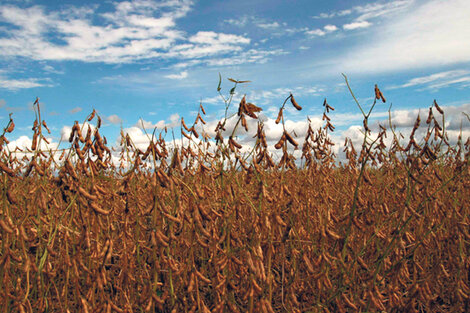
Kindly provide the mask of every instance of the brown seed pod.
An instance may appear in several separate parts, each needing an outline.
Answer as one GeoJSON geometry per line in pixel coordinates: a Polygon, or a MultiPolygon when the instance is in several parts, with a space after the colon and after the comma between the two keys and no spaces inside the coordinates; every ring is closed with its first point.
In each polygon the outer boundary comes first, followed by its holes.
{"type": "Polygon", "coordinates": [[[12,189],[8,189],[7,188],[6,193],[7,198],[11,205],[12,204],[18,204],[18,201],[16,197],[12,191],[10,190],[12,189]]]}
{"type": "Polygon", "coordinates": [[[203,104],[200,104],[200,108],[204,115],[206,115],[206,112],[203,106],[201,105],[203,104]]]}
{"type": "Polygon", "coordinates": [[[307,254],[304,253],[302,257],[307,267],[308,272],[311,274],[315,273],[314,272],[314,268],[312,264],[307,255],[307,254]]]}
{"type": "Polygon", "coordinates": [[[276,150],[277,149],[281,149],[281,148],[283,145],[286,139],[285,133],[284,132],[280,139],[275,145],[276,150]]]}
{"type": "Polygon", "coordinates": [[[291,93],[290,98],[291,102],[294,107],[298,110],[300,110],[298,111],[302,110],[302,107],[299,105],[297,103],[293,95],[291,93]]]}
{"type": "Polygon", "coordinates": [[[96,201],[97,200],[97,196],[93,195],[92,195],[86,191],[83,187],[79,186],[78,185],[78,190],[80,194],[84,196],[86,198],[90,200],[96,201]]]}
{"type": "Polygon", "coordinates": [[[330,230],[327,226],[325,229],[327,235],[329,235],[332,239],[337,240],[341,239],[342,237],[334,232],[335,231],[330,230]]]}
{"type": "Polygon", "coordinates": [[[181,130],[182,135],[188,139],[192,139],[191,138],[184,130],[181,130]]]}
{"type": "Polygon", "coordinates": [[[38,138],[38,134],[36,131],[33,136],[32,144],[31,146],[31,150],[35,151],[37,147],[38,138]]]}
{"type": "Polygon", "coordinates": [[[344,301],[345,301],[346,305],[347,305],[353,309],[353,310],[358,311],[358,307],[347,297],[346,293],[343,292],[341,296],[344,301]]]}
{"type": "Polygon", "coordinates": [[[376,100],[380,99],[380,91],[376,83],[375,88],[375,99],[378,99],[376,100]]]}
{"type": "Polygon", "coordinates": [[[90,205],[95,212],[103,215],[109,215],[111,211],[112,210],[105,210],[98,206],[99,205],[95,203],[97,202],[92,202],[90,205]]]}
{"type": "Polygon", "coordinates": [[[280,124],[278,123],[280,122],[283,115],[283,109],[282,107],[279,111],[277,118],[275,121],[276,124],[280,124]]]}
{"type": "Polygon", "coordinates": [[[94,108],[88,119],[86,120],[91,121],[93,119],[96,113],[95,109],[94,108]]]}
{"type": "Polygon", "coordinates": [[[4,171],[5,173],[11,177],[15,176],[15,172],[4,163],[5,162],[0,161],[0,170],[4,171]]]}
{"type": "Polygon", "coordinates": [[[196,138],[199,138],[199,135],[195,129],[194,126],[190,128],[190,130],[194,135],[196,138]]]}
{"type": "Polygon", "coordinates": [[[5,131],[6,133],[10,133],[14,130],[15,126],[14,122],[12,121],[14,120],[10,120],[9,126],[8,127],[5,131]]]}
{"type": "Polygon", "coordinates": [[[246,100],[245,96],[244,96],[241,101],[239,105],[238,114],[237,112],[238,116],[239,116],[243,115],[242,114],[247,112],[246,107],[246,100]]]}
{"type": "Polygon", "coordinates": [[[182,116],[181,121],[181,126],[182,124],[185,130],[189,132],[190,131],[188,127],[184,121],[184,119],[182,116]]]}
{"type": "Polygon", "coordinates": [[[206,123],[200,115],[198,115],[199,119],[202,123],[203,124],[205,125],[206,123]]]}
{"type": "Polygon", "coordinates": [[[229,139],[229,143],[230,145],[230,141],[236,148],[241,149],[242,147],[242,145],[241,145],[235,141],[231,136],[229,139]]]}
{"type": "Polygon", "coordinates": [[[194,290],[195,282],[196,278],[197,279],[194,274],[195,273],[191,273],[190,277],[190,281],[188,287],[187,292],[190,293],[194,290]]]}
{"type": "Polygon", "coordinates": [[[2,229],[8,233],[12,234],[15,231],[8,225],[7,224],[4,219],[1,219],[0,221],[0,225],[2,229]]]}
{"type": "Polygon", "coordinates": [[[51,132],[48,127],[45,120],[43,120],[42,123],[43,127],[44,126],[50,135],[51,132]]]}
{"type": "Polygon", "coordinates": [[[298,144],[288,132],[283,133],[285,134],[285,136],[290,143],[296,147],[298,146],[298,144]]]}
{"type": "Polygon", "coordinates": [[[436,100],[435,99],[433,103],[436,109],[441,115],[445,113],[444,112],[440,106],[438,105],[436,100]]]}
{"type": "Polygon", "coordinates": [[[245,116],[243,115],[241,115],[241,123],[245,130],[246,131],[248,132],[247,122],[245,116]]]}
{"type": "Polygon", "coordinates": [[[207,284],[210,284],[211,282],[211,280],[210,280],[203,275],[202,273],[197,270],[195,270],[195,274],[204,282],[207,284]]]}

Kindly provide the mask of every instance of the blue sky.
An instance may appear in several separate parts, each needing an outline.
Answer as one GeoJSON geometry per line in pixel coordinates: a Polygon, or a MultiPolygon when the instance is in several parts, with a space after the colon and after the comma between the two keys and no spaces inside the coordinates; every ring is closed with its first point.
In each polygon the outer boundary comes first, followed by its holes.
{"type": "MultiPolygon", "coordinates": [[[[139,119],[149,128],[177,125],[180,117],[192,122],[201,100],[206,109],[210,126],[223,116],[224,105],[216,91],[220,72],[223,78],[222,88],[226,94],[232,85],[226,77],[253,81],[237,89],[236,101],[246,94],[248,100],[263,108],[263,117],[274,139],[278,133],[272,121],[284,99],[292,92],[304,109],[300,113],[288,109],[289,126],[305,131],[306,115],[320,123],[324,97],[336,109],[332,117],[333,124],[337,126],[337,136],[357,136],[361,121],[359,112],[347,90],[341,73],[346,73],[357,96],[365,105],[371,104],[374,84],[378,84],[388,101],[393,103],[393,121],[403,127],[412,125],[417,112],[424,112],[435,98],[446,110],[449,129],[452,139],[457,137],[461,121],[465,137],[470,135],[470,126],[461,112],[470,113],[470,0],[429,1],[411,0],[379,1],[244,1],[176,1],[15,1],[3,0],[0,5],[0,123],[4,128],[8,121],[8,114],[12,112],[17,128],[8,138],[18,144],[28,144],[34,115],[30,105],[39,96],[43,109],[43,115],[53,131],[50,138],[57,143],[77,119],[82,122],[94,107],[104,120],[103,133],[113,142],[117,141],[121,127],[143,142],[139,119]]],[[[379,121],[387,118],[388,103],[377,107],[374,117],[379,121]]]]}

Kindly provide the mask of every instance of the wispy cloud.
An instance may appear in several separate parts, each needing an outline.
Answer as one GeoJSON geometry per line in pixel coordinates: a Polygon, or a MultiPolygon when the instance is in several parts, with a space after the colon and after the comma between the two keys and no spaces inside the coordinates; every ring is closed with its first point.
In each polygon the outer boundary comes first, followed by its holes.
{"type": "Polygon", "coordinates": [[[357,6],[347,9],[335,11],[321,13],[318,15],[312,17],[318,19],[328,19],[332,18],[348,16],[352,15],[356,15],[355,20],[363,20],[375,18],[382,16],[389,15],[396,12],[400,11],[410,6],[415,0],[395,0],[385,2],[383,1],[370,3],[365,5],[357,6]]]}
{"type": "Polygon", "coordinates": [[[352,10],[360,14],[356,19],[359,21],[362,21],[379,17],[385,16],[389,16],[394,13],[403,11],[404,10],[414,3],[414,0],[394,0],[396,1],[378,2],[372,3],[362,6],[355,6],[352,10]]]}
{"type": "Polygon", "coordinates": [[[282,49],[264,50],[251,49],[241,53],[235,56],[224,58],[214,58],[206,60],[206,64],[213,66],[223,66],[227,64],[234,65],[253,63],[263,64],[267,62],[272,56],[283,55],[289,53],[282,49]]]}
{"type": "Polygon", "coordinates": [[[75,114],[80,112],[84,109],[81,107],[76,107],[70,110],[69,111],[70,114],[75,114]]]}
{"type": "MultiPolygon", "coordinates": [[[[434,0],[422,3],[412,10],[401,10],[402,14],[391,19],[384,20],[380,28],[375,28],[373,33],[368,36],[369,40],[342,56],[336,70],[352,72],[358,71],[363,72],[380,72],[448,65],[470,61],[470,45],[464,43],[470,42],[470,1],[454,0],[442,1],[434,0]]],[[[412,1],[400,1],[404,6],[412,1]]],[[[371,12],[366,12],[364,16],[371,16],[371,12]]],[[[374,17],[380,13],[376,12],[374,17]]]]}
{"type": "Polygon", "coordinates": [[[470,86],[470,71],[466,70],[452,70],[431,74],[426,76],[422,76],[410,79],[409,81],[401,85],[389,87],[388,89],[393,89],[402,88],[413,87],[417,86],[426,89],[436,89],[443,88],[458,84],[464,86],[470,86]]]}
{"type": "Polygon", "coordinates": [[[247,25],[250,21],[254,20],[254,17],[252,16],[245,15],[238,18],[233,18],[224,20],[225,23],[233,25],[239,27],[243,27],[247,25]]]}
{"type": "Polygon", "coordinates": [[[343,17],[348,16],[354,19],[350,22],[345,24],[341,27],[345,30],[352,30],[370,27],[373,23],[369,21],[381,17],[389,17],[396,13],[401,12],[410,7],[414,2],[414,0],[394,0],[396,1],[380,2],[375,2],[360,6],[355,6],[349,9],[340,10],[327,13],[322,13],[313,17],[316,19],[325,19],[343,17]]]}
{"type": "Polygon", "coordinates": [[[48,65],[44,65],[43,68],[44,71],[48,73],[57,74],[63,74],[66,72],[59,70],[58,70],[52,66],[48,65]]]}
{"type": "Polygon", "coordinates": [[[344,10],[337,11],[326,13],[325,12],[318,14],[320,15],[313,16],[314,19],[325,19],[344,16],[350,15],[353,11],[350,9],[346,9],[344,10]]]}
{"type": "Polygon", "coordinates": [[[189,58],[187,59],[195,58],[199,58],[216,55],[229,52],[238,52],[242,50],[242,46],[250,43],[250,39],[243,36],[230,34],[218,33],[211,31],[199,31],[188,39],[189,43],[180,44],[172,47],[167,55],[167,56],[172,57],[189,58]]]}

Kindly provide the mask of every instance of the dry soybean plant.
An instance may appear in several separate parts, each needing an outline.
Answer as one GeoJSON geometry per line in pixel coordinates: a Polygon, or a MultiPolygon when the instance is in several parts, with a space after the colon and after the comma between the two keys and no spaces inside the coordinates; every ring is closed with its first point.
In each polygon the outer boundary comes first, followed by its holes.
{"type": "Polygon", "coordinates": [[[302,110],[291,93],[281,105],[276,123],[282,123],[282,135],[272,146],[283,155],[276,159],[258,114],[262,109],[243,97],[237,110],[235,128],[226,129],[236,85],[248,82],[230,79],[234,85],[225,101],[225,116],[217,125],[213,140],[205,130],[205,110],[202,103],[192,126],[181,120],[181,136],[187,144],[177,147],[165,137],[168,130],[148,134],[149,144],[146,149],[139,149],[128,135],[122,133],[118,162],[113,161],[113,152],[100,132],[101,118],[94,110],[81,125],[78,121],[72,127],[68,149],[48,148],[47,123],[41,119],[39,99],[36,100],[32,147],[9,151],[7,138],[16,127],[11,117],[0,138],[0,307],[3,312],[75,311],[94,312],[374,312],[462,312],[470,310],[470,212],[469,173],[470,139],[460,137],[456,145],[451,145],[446,135],[444,112],[435,101],[430,107],[423,138],[416,138],[418,130],[423,131],[419,116],[406,143],[393,125],[380,125],[376,134],[371,131],[368,120],[377,101],[387,100],[376,85],[373,105],[367,113],[350,91],[363,115],[363,144],[355,148],[350,138],[345,139],[346,162],[337,162],[330,133],[335,129],[329,114],[334,108],[324,99],[323,126],[314,131],[310,123],[302,143],[284,121],[286,105],[302,110]],[[245,153],[235,135],[238,127],[247,128],[256,124],[255,145],[245,153]],[[300,160],[296,160],[292,148],[301,150],[300,160]],[[392,138],[389,147],[384,143],[387,136],[392,138]]]}

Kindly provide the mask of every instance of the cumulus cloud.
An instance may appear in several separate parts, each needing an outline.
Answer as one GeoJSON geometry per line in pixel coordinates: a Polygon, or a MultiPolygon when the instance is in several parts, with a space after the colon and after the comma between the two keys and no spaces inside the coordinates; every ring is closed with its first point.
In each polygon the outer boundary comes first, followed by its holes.
{"type": "Polygon", "coordinates": [[[327,24],[329,25],[324,26],[325,31],[330,32],[336,31],[338,29],[337,26],[331,24],[327,24]]]}
{"type": "MultiPolygon", "coordinates": [[[[31,155],[31,153],[27,152],[31,147],[32,143],[32,139],[28,136],[23,135],[14,140],[10,140],[9,144],[7,146],[9,151],[14,151],[19,149],[21,151],[16,151],[16,157],[19,159],[26,155],[31,155]]],[[[46,137],[49,143],[48,145],[45,141],[41,141],[37,148],[40,150],[47,151],[57,149],[59,145],[52,137],[46,137]]]]}
{"type": "Polygon", "coordinates": [[[331,33],[337,30],[338,30],[337,26],[329,24],[327,25],[326,25],[321,29],[306,30],[305,32],[307,35],[314,36],[323,36],[329,33],[331,33]]]}
{"type": "MultiPolygon", "coordinates": [[[[59,11],[46,10],[41,6],[20,7],[11,5],[0,5],[0,22],[9,26],[0,38],[0,53],[5,56],[25,57],[36,60],[76,60],[86,62],[126,63],[157,58],[164,59],[173,58],[194,59],[221,54],[234,54],[243,50],[243,46],[250,44],[250,39],[243,36],[209,31],[200,31],[195,34],[188,36],[177,28],[176,20],[187,14],[192,8],[192,0],[170,1],[141,0],[132,2],[126,1],[113,3],[114,9],[97,14],[98,4],[94,8],[85,6],[79,7],[75,6],[59,11]]],[[[53,73],[61,73],[47,64],[43,70],[53,73]]],[[[30,84],[39,82],[31,81],[30,84]]]]}

